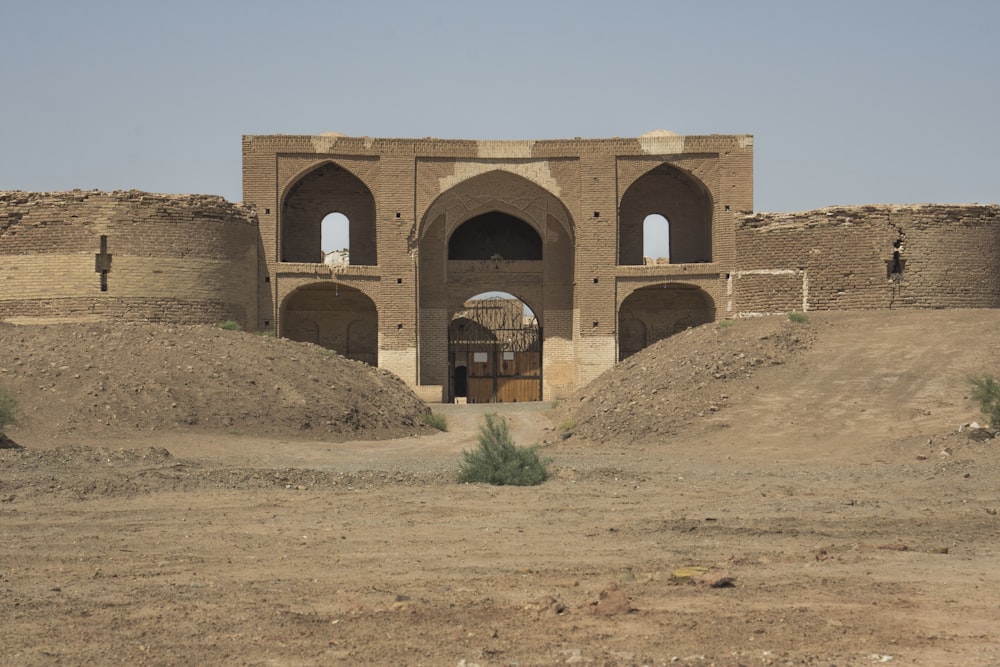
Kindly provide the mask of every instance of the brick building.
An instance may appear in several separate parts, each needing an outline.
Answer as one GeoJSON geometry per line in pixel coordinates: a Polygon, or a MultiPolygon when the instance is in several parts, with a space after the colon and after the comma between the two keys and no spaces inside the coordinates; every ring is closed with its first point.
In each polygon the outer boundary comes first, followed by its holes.
{"type": "Polygon", "coordinates": [[[1000,307],[1000,207],[973,205],[855,206],[787,214],[753,214],[753,138],[748,135],[679,136],[656,132],[636,138],[515,141],[376,139],[340,135],[243,137],[243,205],[212,196],[83,191],[56,193],[0,192],[0,322],[35,323],[109,318],[177,322],[240,321],[246,328],[274,330],[280,335],[319,344],[398,374],[428,400],[449,400],[465,391],[470,400],[558,399],[593,379],[617,361],[681,329],[713,320],[799,310],[1000,307]],[[324,248],[324,225],[333,217],[342,221],[347,248],[324,248]],[[518,299],[475,308],[473,297],[501,293],[518,299]]]}
{"type": "Polygon", "coordinates": [[[518,297],[535,314],[541,335],[540,391],[546,399],[565,395],[613,365],[618,359],[680,329],[714,320],[726,299],[729,279],[736,266],[735,233],[740,214],[752,211],[752,136],[679,136],[660,131],[640,138],[551,141],[476,141],[377,139],[338,136],[250,136],[243,138],[244,203],[256,209],[269,284],[261,293],[259,327],[276,327],[281,335],[317,342],[394,371],[433,401],[454,395],[456,364],[451,322],[472,296],[500,291],[518,297]],[[321,223],[329,213],[341,213],[349,222],[349,265],[324,266],[321,223]],[[644,254],[643,234],[649,214],[659,214],[669,239],[669,260],[650,261],[644,254]]]}

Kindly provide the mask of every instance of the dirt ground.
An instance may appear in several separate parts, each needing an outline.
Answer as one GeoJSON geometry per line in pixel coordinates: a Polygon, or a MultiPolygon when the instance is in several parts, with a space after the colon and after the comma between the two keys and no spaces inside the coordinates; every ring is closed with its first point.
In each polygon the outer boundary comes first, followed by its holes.
{"type": "MultiPolygon", "coordinates": [[[[1000,440],[971,440],[958,426],[981,417],[969,397],[968,376],[1000,371],[1000,310],[814,314],[804,325],[776,317],[701,327],[663,341],[627,360],[564,403],[431,407],[449,419],[449,432],[358,430],[363,440],[320,436],[294,416],[269,429],[227,427],[222,407],[215,423],[164,422],[188,390],[215,399],[197,383],[172,388],[175,400],[143,404],[143,422],[128,409],[113,410],[115,427],[92,424],[102,408],[88,393],[75,424],[48,418],[44,401],[68,395],[76,372],[71,366],[55,377],[41,348],[0,352],[0,385],[15,385],[27,418],[7,432],[23,449],[0,449],[0,665],[490,665],[1000,665],[1000,440]],[[518,444],[537,443],[553,461],[550,481],[531,488],[461,485],[453,481],[462,449],[474,447],[477,426],[487,409],[507,416],[518,444]],[[691,565],[709,569],[701,584],[673,574],[691,565]]],[[[105,392],[120,384],[132,355],[124,350],[107,361],[105,392]]],[[[249,352],[231,339],[233,359],[255,366],[249,352]]],[[[282,353],[271,353],[274,373],[283,374],[282,353]]],[[[366,401],[384,411],[376,387],[366,401]]],[[[324,415],[348,399],[337,393],[324,415]]]]}

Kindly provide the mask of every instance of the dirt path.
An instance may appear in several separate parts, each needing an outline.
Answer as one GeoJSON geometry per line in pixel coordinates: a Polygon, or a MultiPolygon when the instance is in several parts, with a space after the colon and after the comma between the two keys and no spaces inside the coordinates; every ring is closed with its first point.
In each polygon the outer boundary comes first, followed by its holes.
{"type": "MultiPolygon", "coordinates": [[[[95,664],[386,665],[1000,665],[1000,548],[1000,444],[968,440],[956,426],[977,416],[966,396],[966,375],[1000,367],[1000,317],[992,311],[813,316],[811,345],[741,379],[706,382],[706,397],[729,396],[719,409],[680,414],[661,407],[652,383],[617,406],[636,436],[590,441],[564,436],[567,405],[527,404],[501,407],[519,444],[539,443],[555,461],[555,477],[537,488],[456,485],[452,477],[461,450],[472,446],[484,406],[433,406],[449,419],[450,432],[387,441],[348,443],[166,433],[106,443],[106,451],[50,449],[0,452],[0,592],[0,663],[15,665],[95,664]],[[693,564],[723,572],[734,585],[717,588],[676,581],[673,571],[693,564]],[[659,439],[646,436],[657,418],[671,425],[659,439]],[[632,610],[612,605],[619,594],[632,610]],[[141,449],[118,453],[124,441],[141,449]]],[[[646,358],[649,379],[700,397],[646,358]]],[[[720,353],[708,338],[702,351],[716,367],[720,353]]]]}

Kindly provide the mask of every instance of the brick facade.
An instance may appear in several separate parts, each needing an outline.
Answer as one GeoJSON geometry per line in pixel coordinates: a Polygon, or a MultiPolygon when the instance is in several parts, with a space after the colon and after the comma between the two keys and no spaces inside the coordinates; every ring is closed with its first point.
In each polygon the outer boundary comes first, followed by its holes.
{"type": "Polygon", "coordinates": [[[362,322],[377,335],[378,361],[436,400],[446,396],[454,365],[449,346],[449,324],[470,297],[487,292],[509,292],[525,302],[537,316],[543,332],[543,396],[563,397],[618,361],[619,308],[624,302],[630,328],[645,331],[642,342],[633,334],[630,345],[642,346],[677,329],[719,317],[734,264],[736,219],[752,209],[752,137],[744,136],[681,137],[658,132],[640,138],[544,141],[478,141],[379,139],[339,136],[249,136],[244,138],[244,200],[258,212],[269,280],[270,311],[262,307],[258,327],[275,326],[281,335],[343,338],[343,323],[362,322]],[[319,223],[326,214],[340,211],[350,219],[350,265],[320,267],[319,223]],[[643,260],[643,219],[656,212],[670,220],[671,264],[647,266],[643,260]],[[337,285],[364,292],[374,306],[341,300],[319,285],[337,285]],[[330,310],[307,318],[299,307],[305,289],[313,301],[322,293],[330,310]],[[645,289],[668,283],[672,289],[645,289]]]}
{"type": "Polygon", "coordinates": [[[340,136],[248,136],[243,139],[244,207],[210,196],[168,196],[134,192],[0,193],[0,320],[34,322],[110,317],[185,322],[239,321],[249,329],[275,329],[280,335],[310,341],[397,373],[429,401],[447,397],[456,361],[449,344],[449,326],[472,295],[507,291],[525,302],[537,317],[542,333],[542,390],[546,400],[567,395],[626,356],[684,328],[717,319],[801,310],[899,308],[1000,307],[1000,206],[857,206],[789,214],[753,214],[753,138],[746,135],[679,136],[654,132],[638,138],[543,141],[479,141],[379,139],[340,136]],[[323,263],[320,221],[335,211],[349,218],[349,263],[323,263]],[[663,215],[669,232],[669,258],[650,259],[644,247],[644,221],[649,214],[663,215]]]}

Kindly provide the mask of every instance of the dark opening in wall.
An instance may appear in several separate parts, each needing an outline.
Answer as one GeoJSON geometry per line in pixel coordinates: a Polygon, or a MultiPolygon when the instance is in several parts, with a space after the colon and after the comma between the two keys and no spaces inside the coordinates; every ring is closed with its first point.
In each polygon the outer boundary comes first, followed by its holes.
{"type": "Polygon", "coordinates": [[[669,164],[664,164],[647,172],[633,183],[622,196],[618,215],[618,264],[623,265],[643,265],[646,257],[656,258],[663,257],[672,264],[712,262],[712,233],[714,204],[707,188],[702,182],[684,170],[669,164]],[[645,247],[647,220],[653,214],[663,217],[651,229],[667,231],[670,246],[663,250],[653,251],[645,247]]]}
{"type": "Polygon", "coordinates": [[[448,247],[448,258],[455,260],[485,260],[490,259],[513,260],[539,260],[543,259],[541,238],[531,225],[513,216],[498,212],[492,212],[477,216],[465,222],[456,229],[449,240],[448,247]]]}
{"type": "Polygon", "coordinates": [[[906,260],[901,258],[899,251],[894,251],[892,260],[887,260],[887,278],[896,280],[900,280],[902,278],[905,268],[906,260]]]}
{"type": "Polygon", "coordinates": [[[107,276],[111,266],[112,256],[108,251],[108,237],[101,234],[100,239],[99,253],[95,255],[95,272],[100,273],[100,291],[104,292],[108,291],[108,281],[107,276]]]}
{"type": "Polygon", "coordinates": [[[894,252],[891,260],[886,260],[887,270],[887,278],[896,281],[901,280],[905,269],[906,260],[901,258],[901,253],[903,249],[903,242],[905,238],[905,234],[900,230],[898,233],[898,237],[893,243],[894,252]]]}

